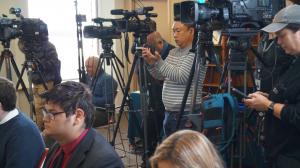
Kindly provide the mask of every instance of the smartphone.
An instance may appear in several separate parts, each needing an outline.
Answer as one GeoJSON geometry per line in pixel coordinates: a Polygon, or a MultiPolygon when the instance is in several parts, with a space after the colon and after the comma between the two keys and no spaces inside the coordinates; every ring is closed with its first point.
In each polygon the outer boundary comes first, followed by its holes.
{"type": "Polygon", "coordinates": [[[250,99],[250,97],[249,97],[244,93],[241,91],[233,87],[232,88],[231,87],[232,91],[243,97],[243,98],[250,99]]]}

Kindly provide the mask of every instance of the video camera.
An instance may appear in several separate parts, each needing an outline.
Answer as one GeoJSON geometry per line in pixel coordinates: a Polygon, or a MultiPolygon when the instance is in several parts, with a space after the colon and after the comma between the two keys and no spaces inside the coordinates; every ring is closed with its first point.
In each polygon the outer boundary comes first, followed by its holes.
{"type": "Polygon", "coordinates": [[[6,16],[0,18],[0,41],[5,42],[6,42],[12,39],[19,38],[20,38],[25,41],[30,42],[40,40],[47,40],[48,38],[48,32],[47,25],[43,21],[39,19],[25,18],[21,15],[21,9],[17,8],[10,8],[9,12],[12,14],[16,15],[17,19],[11,19],[6,16]]]}
{"type": "Polygon", "coordinates": [[[131,11],[120,9],[111,10],[111,14],[114,15],[121,15],[125,16],[121,19],[119,19],[115,20],[115,27],[116,25],[118,31],[122,32],[126,32],[145,33],[150,33],[156,31],[156,25],[155,21],[152,20],[151,17],[157,17],[157,14],[153,13],[148,13],[153,10],[153,7],[143,7],[135,10],[131,11]],[[142,20],[139,17],[139,15],[144,15],[146,19],[142,20]]]}
{"type": "Polygon", "coordinates": [[[93,21],[94,22],[98,24],[99,24],[99,26],[89,25],[90,26],[85,26],[83,31],[85,39],[86,38],[90,38],[107,39],[120,39],[121,37],[121,33],[117,31],[116,27],[114,26],[115,22],[115,20],[114,19],[94,18],[93,21]],[[103,22],[111,22],[112,24],[112,26],[105,26],[104,27],[103,22]]]}
{"type": "Polygon", "coordinates": [[[252,30],[258,30],[268,24],[272,22],[272,19],[276,12],[284,6],[281,5],[285,2],[283,0],[277,1],[279,0],[208,0],[208,3],[201,3],[193,1],[187,1],[179,3],[174,3],[174,12],[175,20],[179,20],[184,23],[193,24],[203,24],[208,22],[212,23],[212,29],[226,29],[249,28],[252,30]]]}

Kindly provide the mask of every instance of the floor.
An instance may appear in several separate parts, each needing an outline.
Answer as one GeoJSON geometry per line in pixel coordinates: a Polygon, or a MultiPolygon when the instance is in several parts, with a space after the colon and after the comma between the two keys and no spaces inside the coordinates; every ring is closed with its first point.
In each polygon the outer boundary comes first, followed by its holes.
{"type": "MultiPolygon", "coordinates": [[[[128,122],[128,115],[125,113],[123,113],[120,124],[119,128],[117,135],[115,139],[115,148],[120,157],[121,157],[124,164],[126,168],[135,167],[140,167],[142,162],[141,155],[142,152],[141,149],[138,151],[134,150],[129,144],[127,136],[128,122]]],[[[113,139],[113,136],[117,121],[113,124],[108,125],[106,126],[98,127],[95,129],[104,136],[105,136],[110,143],[113,139]]],[[[117,119],[119,117],[116,117],[116,121],[117,119]]]]}

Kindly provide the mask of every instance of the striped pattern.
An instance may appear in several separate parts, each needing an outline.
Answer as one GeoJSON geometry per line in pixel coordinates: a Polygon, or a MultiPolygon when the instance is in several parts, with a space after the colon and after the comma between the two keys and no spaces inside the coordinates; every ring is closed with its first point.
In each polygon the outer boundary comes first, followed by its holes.
{"type": "MultiPolygon", "coordinates": [[[[161,59],[156,63],[152,66],[148,66],[149,71],[154,78],[160,79],[164,79],[164,83],[162,96],[163,102],[167,111],[179,111],[180,109],[184,93],[189,76],[193,61],[194,57],[194,53],[188,52],[192,47],[188,47],[183,49],[177,48],[172,49],[169,54],[165,61],[161,59]]],[[[200,71],[200,75],[198,84],[196,102],[197,106],[199,106],[202,100],[202,92],[203,84],[205,77],[207,66],[201,66],[200,71]]],[[[193,80],[185,108],[186,111],[190,111],[191,105],[191,100],[194,84],[193,80]]]]}

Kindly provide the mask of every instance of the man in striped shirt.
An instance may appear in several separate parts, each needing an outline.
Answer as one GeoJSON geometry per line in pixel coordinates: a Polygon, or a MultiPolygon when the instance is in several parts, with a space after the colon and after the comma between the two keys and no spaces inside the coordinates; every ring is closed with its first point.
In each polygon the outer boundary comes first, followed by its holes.
{"type": "MultiPolygon", "coordinates": [[[[165,136],[169,136],[171,134],[176,131],[176,125],[184,93],[189,76],[195,54],[190,51],[192,47],[193,40],[195,31],[193,25],[184,24],[176,20],[173,25],[173,35],[176,43],[178,47],[171,50],[167,58],[163,60],[158,52],[152,54],[149,48],[143,48],[143,56],[148,65],[148,69],[152,76],[160,80],[164,80],[164,84],[162,94],[162,99],[166,109],[164,123],[163,122],[165,136]]],[[[200,108],[202,89],[203,83],[205,76],[207,66],[202,66],[200,69],[200,78],[198,82],[197,94],[196,99],[196,111],[200,108]]],[[[191,107],[191,101],[193,89],[190,90],[188,97],[185,108],[185,113],[188,114],[191,107]]],[[[191,128],[193,124],[189,124],[188,119],[184,114],[184,117],[182,118],[180,128],[191,128]]],[[[193,88],[194,82],[193,80],[191,88],[193,88]]]]}

